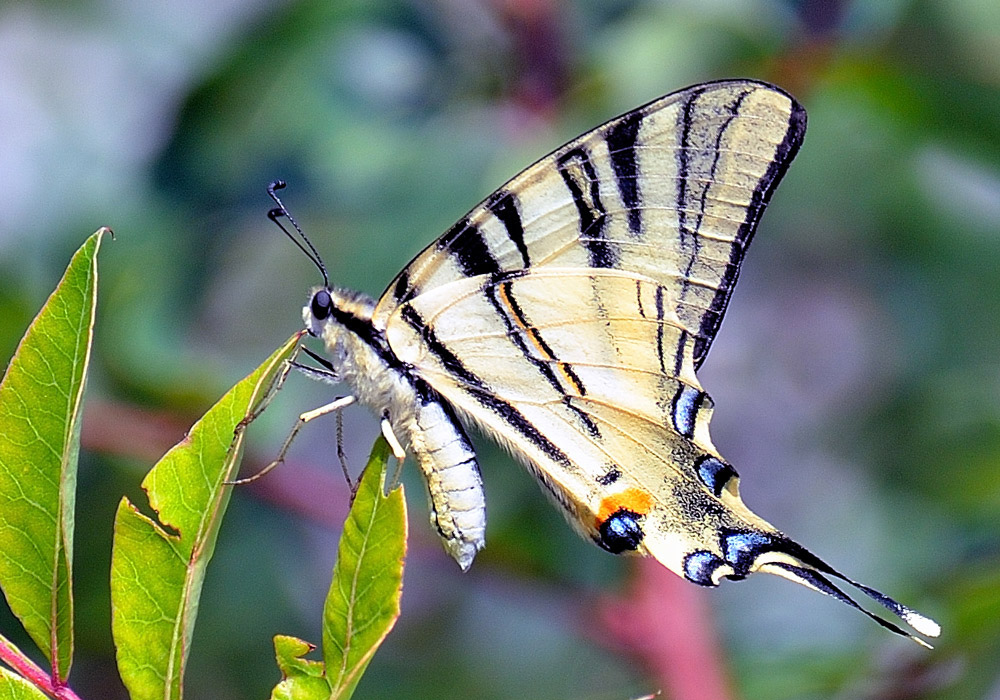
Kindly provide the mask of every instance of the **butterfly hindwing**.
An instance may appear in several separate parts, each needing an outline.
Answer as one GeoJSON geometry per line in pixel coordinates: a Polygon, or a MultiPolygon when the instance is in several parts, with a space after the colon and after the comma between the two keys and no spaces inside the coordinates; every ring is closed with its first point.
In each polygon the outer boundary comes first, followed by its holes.
{"type": "Polygon", "coordinates": [[[601,526],[624,497],[645,523],[633,549],[652,554],[683,576],[683,558],[696,550],[711,548],[721,554],[716,533],[725,526],[775,530],[747,510],[738,497],[736,473],[716,455],[707,430],[713,404],[699,384],[693,369],[694,336],[684,329],[675,312],[656,302],[667,292],[655,281],[620,271],[600,269],[544,268],[536,270],[463,279],[422,294],[399,307],[388,323],[387,338],[394,351],[450,403],[501,440],[537,473],[553,497],[567,509],[571,522],[602,545],[601,526]],[[720,466],[709,476],[698,468],[708,456],[720,466]]]}

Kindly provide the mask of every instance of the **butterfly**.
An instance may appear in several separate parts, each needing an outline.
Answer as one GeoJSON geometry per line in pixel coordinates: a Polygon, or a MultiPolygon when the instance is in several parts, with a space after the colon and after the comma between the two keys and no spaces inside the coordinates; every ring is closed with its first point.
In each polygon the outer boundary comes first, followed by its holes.
{"type": "Polygon", "coordinates": [[[314,289],[302,313],[307,331],[325,343],[325,377],[348,384],[353,394],[303,416],[302,422],[358,400],[383,418],[383,431],[401,455],[407,448],[428,482],[432,522],[451,556],[466,570],[485,543],[486,509],[478,462],[465,426],[475,426],[496,440],[531,472],[580,533],[611,553],[647,555],[694,584],[712,586],[757,572],[775,574],[841,600],[887,628],[929,647],[923,640],[864,609],[832,581],[844,581],[885,607],[923,636],[938,636],[937,623],[871,588],[851,580],[749,510],[739,496],[737,471],[715,450],[708,431],[714,403],[696,377],[722,321],[751,238],[771,195],[803,142],[806,111],[782,89],[755,80],[726,80],[695,85],[652,101],[581,135],[528,167],[468,213],[402,270],[379,299],[331,285],[321,258],[273,192],[272,220],[288,217],[304,244],[284,230],[323,273],[324,284],[314,289]]]}

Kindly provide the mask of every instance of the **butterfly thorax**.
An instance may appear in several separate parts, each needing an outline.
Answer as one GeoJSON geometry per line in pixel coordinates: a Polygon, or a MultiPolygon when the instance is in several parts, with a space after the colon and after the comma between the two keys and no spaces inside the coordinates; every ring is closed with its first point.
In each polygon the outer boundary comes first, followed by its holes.
{"type": "Polygon", "coordinates": [[[310,297],[311,301],[303,308],[303,318],[308,332],[322,340],[339,379],[348,385],[359,402],[373,409],[379,414],[387,410],[394,417],[401,417],[405,411],[412,391],[404,377],[405,369],[388,347],[384,334],[373,325],[372,318],[375,306],[375,300],[364,293],[336,288],[325,289],[331,301],[329,313],[325,318],[318,318],[313,300],[321,289],[317,288],[310,297]]]}

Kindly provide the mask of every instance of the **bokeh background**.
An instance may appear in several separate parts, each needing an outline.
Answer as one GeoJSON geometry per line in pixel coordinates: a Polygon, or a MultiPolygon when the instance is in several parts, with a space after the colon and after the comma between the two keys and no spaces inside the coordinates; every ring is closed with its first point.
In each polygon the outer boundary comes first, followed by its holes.
{"type": "MultiPolygon", "coordinates": [[[[770,80],[795,94],[810,113],[806,142],[763,219],[725,322],[701,376],[716,401],[713,441],[740,470],[746,503],[839,568],[938,619],[945,632],[933,653],[892,635],[830,599],[765,576],[703,592],[577,539],[521,468],[481,440],[489,512],[488,547],[464,576],[437,545],[413,465],[404,470],[411,510],[411,546],[400,622],[359,688],[359,697],[456,698],[630,698],[662,689],[666,698],[1000,699],[1000,342],[1000,4],[993,0],[646,0],[361,0],[247,1],[7,0],[0,8],[0,357],[7,358],[77,246],[101,224],[118,235],[102,249],[100,307],[80,475],[76,569],[78,654],[71,685],[85,698],[122,698],[109,631],[108,574],[113,510],[123,493],[136,498],[143,473],[215,399],[300,326],[300,309],[318,273],[266,218],[268,181],[287,179],[286,202],[324,256],[335,282],[377,295],[409,258],[517,170],[587,128],[669,91],[703,80],[739,76],[770,80]]],[[[319,640],[319,617],[348,495],[337,463],[333,420],[306,430],[284,467],[235,495],[207,581],[187,679],[189,698],[264,698],[277,680],[269,639],[278,632],[319,640]]],[[[296,376],[254,429],[248,468],[268,462],[297,414],[330,399],[329,388],[296,376]]],[[[378,428],[358,407],[345,414],[345,445],[351,465],[360,468],[378,428]]],[[[16,638],[17,624],[4,612],[0,630],[16,638]]]]}

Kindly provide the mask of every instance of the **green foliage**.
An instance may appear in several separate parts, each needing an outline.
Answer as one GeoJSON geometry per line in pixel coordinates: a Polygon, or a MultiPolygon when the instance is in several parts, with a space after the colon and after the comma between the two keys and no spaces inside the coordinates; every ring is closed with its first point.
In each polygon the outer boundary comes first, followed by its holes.
{"type": "Polygon", "coordinates": [[[111,573],[112,623],[120,672],[133,700],[181,697],[183,678],[205,573],[232,490],[225,482],[236,477],[242,448],[243,430],[233,437],[235,428],[266,397],[300,338],[296,334],[270,356],[258,369],[236,385],[196,423],[187,436],[155,465],[142,483],[158,520],[142,514],[127,498],[123,498],[116,513],[111,573]]]}
{"type": "Polygon", "coordinates": [[[324,609],[323,638],[323,663],[303,659],[313,645],[291,637],[279,636],[275,638],[276,657],[284,678],[271,695],[273,699],[306,700],[320,699],[349,700],[371,659],[399,617],[407,530],[405,498],[402,485],[385,494],[385,479],[390,450],[386,442],[380,438],[374,446],[342,533],[332,580],[324,609]]]}
{"type": "Polygon", "coordinates": [[[45,694],[32,684],[26,680],[16,675],[4,668],[0,666],[0,700],[46,700],[45,694]]]}
{"type": "Polygon", "coordinates": [[[0,389],[0,584],[11,608],[33,640],[51,662],[55,677],[64,681],[68,677],[73,651],[72,562],[76,479],[80,434],[80,417],[93,332],[97,285],[97,254],[106,228],[93,234],[74,255],[61,281],[31,324],[9,364],[0,389]]]}
{"type": "MultiPolygon", "coordinates": [[[[53,666],[49,676],[1,636],[0,657],[24,676],[0,667],[0,698],[78,697],[65,685],[73,654],[72,549],[81,410],[94,328],[97,288],[97,253],[106,228],[92,235],[73,257],[60,283],[29,327],[0,384],[0,582],[11,609],[53,666]]],[[[179,698],[206,571],[232,491],[227,483],[237,476],[248,415],[259,415],[289,370],[288,362],[301,338],[301,331],[287,340],[262,365],[228,391],[150,471],[142,483],[155,517],[145,515],[125,496],[115,516],[111,576],[112,625],[120,674],[133,700],[179,698]]],[[[406,540],[406,512],[402,486],[383,494],[389,449],[382,440],[375,447],[348,517],[324,615],[323,633],[326,667],[336,671],[329,679],[322,663],[302,659],[310,645],[286,636],[275,639],[278,662],[284,678],[274,692],[276,699],[349,698],[369,661],[398,618],[406,540]]]]}
{"type": "Polygon", "coordinates": [[[383,438],[374,447],[342,534],[332,581],[324,609],[323,651],[332,691],[331,699],[344,700],[350,697],[373,655],[394,625],[400,613],[399,602],[402,588],[403,562],[406,551],[406,509],[402,485],[384,496],[385,476],[390,450],[383,438]]]}
{"type": "Polygon", "coordinates": [[[314,649],[314,645],[294,637],[278,635],[274,638],[274,643],[277,663],[283,679],[272,691],[271,700],[326,700],[330,697],[331,689],[325,673],[325,664],[321,661],[305,659],[305,655],[314,649]]]}
{"type": "MultiPolygon", "coordinates": [[[[0,582],[12,610],[53,665],[51,677],[0,636],[0,657],[25,676],[0,668],[0,700],[45,697],[43,690],[57,697],[77,698],[64,684],[73,657],[72,554],[77,459],[79,454],[80,418],[94,326],[97,285],[97,253],[106,228],[91,236],[73,257],[65,275],[27,331],[0,384],[0,582]]],[[[121,500],[115,519],[111,574],[112,625],[120,674],[133,700],[179,698],[206,571],[232,491],[227,483],[238,474],[247,416],[259,414],[289,369],[287,363],[302,337],[301,331],[287,340],[262,365],[228,391],[150,471],[142,483],[155,517],[145,515],[126,497],[121,500]]],[[[406,513],[402,486],[383,494],[389,450],[383,441],[375,447],[348,518],[324,616],[325,667],[336,671],[329,679],[322,663],[302,659],[310,645],[286,636],[275,639],[278,662],[284,678],[274,692],[275,698],[349,698],[368,663],[398,617],[406,542],[406,513]]]]}

